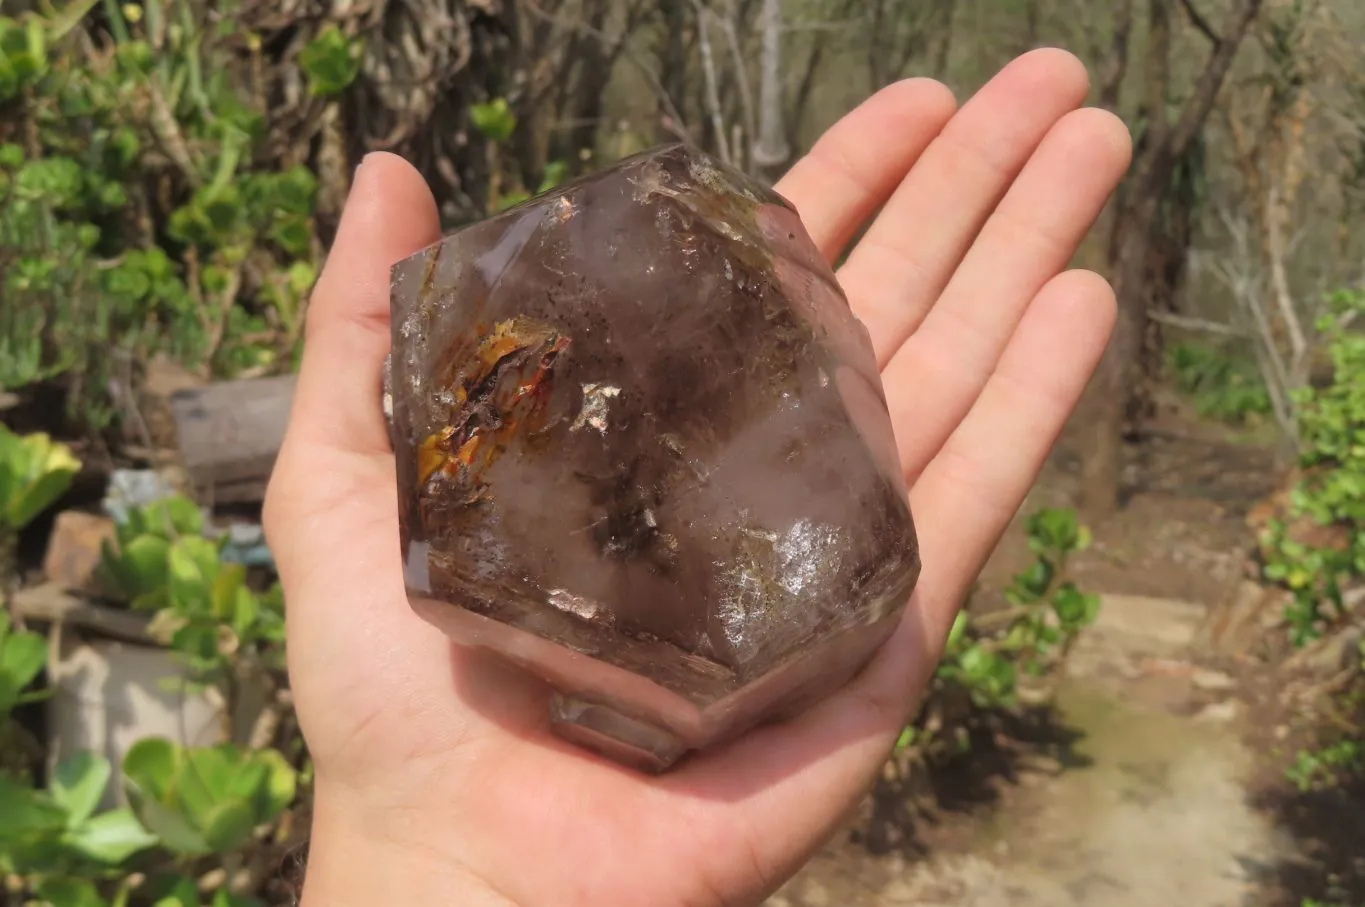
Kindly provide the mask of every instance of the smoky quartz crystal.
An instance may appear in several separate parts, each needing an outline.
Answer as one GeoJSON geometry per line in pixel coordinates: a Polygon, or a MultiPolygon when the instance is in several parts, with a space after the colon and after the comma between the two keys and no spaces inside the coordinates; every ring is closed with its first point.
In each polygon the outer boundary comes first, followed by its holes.
{"type": "Polygon", "coordinates": [[[396,458],[405,582],[414,609],[461,643],[488,648],[541,677],[555,690],[549,709],[555,733],[621,762],[660,772],[690,750],[709,748],[759,723],[794,716],[848,683],[891,633],[920,573],[918,546],[885,399],[870,340],[790,203],[758,182],[686,145],[669,145],[645,152],[465,228],[393,267],[392,345],[386,397],[396,458]]]}

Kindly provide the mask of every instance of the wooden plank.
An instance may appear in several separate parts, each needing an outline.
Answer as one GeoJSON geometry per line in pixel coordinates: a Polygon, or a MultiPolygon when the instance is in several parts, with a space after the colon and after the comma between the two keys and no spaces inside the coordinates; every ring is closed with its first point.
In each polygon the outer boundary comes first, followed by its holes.
{"type": "Polygon", "coordinates": [[[148,630],[150,615],[101,605],[67,593],[55,584],[48,583],[20,590],[13,595],[12,606],[18,614],[27,621],[39,623],[60,623],[126,641],[146,644],[154,642],[148,630]]]}
{"type": "Polygon", "coordinates": [[[170,405],[175,420],[179,447],[185,469],[199,499],[207,505],[226,503],[258,503],[263,500],[269,477],[283,440],[296,383],[295,375],[244,379],[177,391],[171,396],[170,405]]]}

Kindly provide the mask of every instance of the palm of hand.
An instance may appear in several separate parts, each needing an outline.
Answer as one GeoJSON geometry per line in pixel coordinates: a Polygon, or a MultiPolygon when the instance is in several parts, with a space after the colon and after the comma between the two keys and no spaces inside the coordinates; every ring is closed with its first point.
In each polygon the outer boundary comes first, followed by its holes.
{"type": "Polygon", "coordinates": [[[925,571],[899,632],[851,687],[793,723],[762,728],[661,778],[647,778],[586,755],[548,736],[544,688],[481,655],[458,649],[409,611],[401,580],[393,467],[378,406],[378,372],[387,347],[387,267],[437,237],[435,205],[419,176],[396,157],[374,156],[361,167],[331,258],[315,292],[296,406],[267,502],[267,526],[287,591],[291,678],[318,777],[317,816],[306,899],[338,904],[374,891],[390,902],[640,905],[754,903],[806,859],[869,783],[924,688],[964,591],[1019,505],[1102,352],[1115,314],[1109,288],[1093,274],[1063,271],[1128,164],[1128,134],[1108,113],[1082,109],[1086,77],[1074,58],[1049,50],[1018,59],[957,114],[945,88],[915,80],[887,88],[833,128],[777,188],[795,203],[816,242],[834,259],[872,213],[882,211],[839,273],[850,300],[874,337],[922,543],[925,571]]]}

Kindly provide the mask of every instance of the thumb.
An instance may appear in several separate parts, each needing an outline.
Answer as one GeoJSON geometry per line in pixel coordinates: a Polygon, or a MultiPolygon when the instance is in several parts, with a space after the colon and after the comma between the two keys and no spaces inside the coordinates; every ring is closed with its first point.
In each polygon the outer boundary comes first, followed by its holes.
{"type": "Polygon", "coordinates": [[[440,224],[435,201],[423,177],[404,159],[386,152],[368,155],[358,168],[330,254],[314,290],[307,319],[303,358],[288,431],[289,441],[356,454],[388,453],[389,445],[380,403],[382,363],[390,345],[389,312],[390,269],[395,263],[440,239],[440,224]]]}
{"type": "Polygon", "coordinates": [[[378,152],[367,156],[358,168],[334,242],[310,300],[301,367],[283,443],[275,464],[265,499],[263,522],[283,575],[289,565],[321,544],[314,529],[317,516],[330,512],[338,500],[354,499],[359,488],[373,496],[393,467],[381,404],[383,360],[389,348],[389,289],[391,265],[439,239],[440,225],[434,198],[420,174],[399,156],[378,152]]]}

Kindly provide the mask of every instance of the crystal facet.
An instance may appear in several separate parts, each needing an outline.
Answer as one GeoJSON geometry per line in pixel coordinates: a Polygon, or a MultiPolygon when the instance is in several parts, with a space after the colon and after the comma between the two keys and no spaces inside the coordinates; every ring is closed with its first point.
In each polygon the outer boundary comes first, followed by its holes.
{"type": "Polygon", "coordinates": [[[869,338],[791,206],[774,192],[687,146],[669,145],[638,155],[466,228],[395,266],[392,279],[392,354],[386,394],[397,464],[401,544],[409,598],[419,614],[464,644],[486,647],[543,678],[555,689],[550,722],[558,734],[623,762],[661,771],[689,750],[711,747],[759,723],[797,714],[849,681],[890,634],[919,575],[918,547],[883,391],[869,338]]]}

